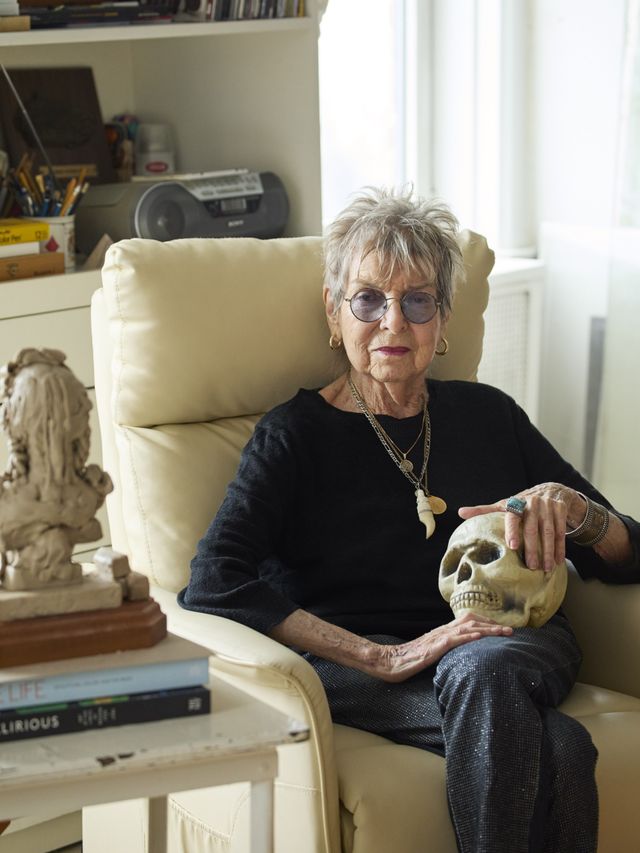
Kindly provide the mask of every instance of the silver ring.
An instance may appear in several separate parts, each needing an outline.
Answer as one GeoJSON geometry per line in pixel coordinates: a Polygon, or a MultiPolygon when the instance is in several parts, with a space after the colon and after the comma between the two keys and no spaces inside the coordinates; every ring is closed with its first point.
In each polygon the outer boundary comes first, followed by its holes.
{"type": "Polygon", "coordinates": [[[505,508],[507,512],[510,512],[520,517],[522,517],[526,508],[526,501],[520,498],[516,497],[510,497],[506,503],[506,507],[505,508]]]}

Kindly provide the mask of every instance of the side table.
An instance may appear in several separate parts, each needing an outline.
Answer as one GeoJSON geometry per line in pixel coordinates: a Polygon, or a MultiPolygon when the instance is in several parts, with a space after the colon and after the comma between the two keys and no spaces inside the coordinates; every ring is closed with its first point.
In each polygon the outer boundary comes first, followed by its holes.
{"type": "MultiPolygon", "coordinates": [[[[273,781],[277,774],[277,746],[307,740],[309,733],[305,726],[218,679],[213,679],[211,686],[212,713],[196,717],[132,725],[5,743],[0,752],[0,820],[38,813],[45,803],[47,811],[69,812],[85,806],[142,798],[149,799],[148,849],[154,853],[167,853],[167,795],[175,792],[245,781],[251,782],[251,853],[273,853],[273,781]]],[[[91,846],[84,846],[85,853],[91,853],[91,846]]]]}

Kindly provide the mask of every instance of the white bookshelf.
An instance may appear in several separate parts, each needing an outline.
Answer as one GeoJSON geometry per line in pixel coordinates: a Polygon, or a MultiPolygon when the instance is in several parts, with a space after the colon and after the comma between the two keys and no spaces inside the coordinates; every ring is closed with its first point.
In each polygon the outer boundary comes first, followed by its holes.
{"type": "Polygon", "coordinates": [[[122,112],[134,113],[143,121],[169,122],[176,140],[177,172],[196,172],[241,168],[275,172],[284,182],[292,207],[286,235],[320,234],[321,228],[320,139],[319,127],[317,43],[318,27],[315,1],[307,0],[307,17],[206,23],[173,23],[52,29],[0,34],[0,58],[7,68],[89,66],[93,69],[101,111],[105,121],[122,112]]]}
{"type": "MultiPolygon", "coordinates": [[[[7,68],[90,66],[93,70],[102,114],[105,122],[118,113],[131,112],[144,121],[170,122],[176,141],[177,169],[186,173],[236,168],[275,172],[284,182],[292,208],[286,234],[290,236],[321,234],[321,202],[317,48],[318,26],[315,0],[306,0],[307,17],[270,20],[155,24],[71,29],[67,28],[0,34],[0,59],[7,68]]],[[[101,285],[99,273],[80,273],[0,284],[0,363],[5,362],[25,346],[60,348],[67,353],[70,366],[92,394],[93,382],[89,312],[90,294],[101,285]]],[[[92,425],[93,461],[100,461],[99,434],[95,421],[92,425]]],[[[0,465],[7,453],[2,442],[0,465]]],[[[106,518],[101,519],[107,538],[106,518]]]]}
{"type": "Polygon", "coordinates": [[[122,26],[110,26],[40,29],[22,32],[0,34],[0,48],[15,46],[20,47],[39,45],[134,41],[156,39],[206,37],[221,37],[232,35],[264,34],[278,32],[308,30],[315,27],[315,22],[311,17],[261,20],[226,21],[203,23],[179,22],[122,26]]]}

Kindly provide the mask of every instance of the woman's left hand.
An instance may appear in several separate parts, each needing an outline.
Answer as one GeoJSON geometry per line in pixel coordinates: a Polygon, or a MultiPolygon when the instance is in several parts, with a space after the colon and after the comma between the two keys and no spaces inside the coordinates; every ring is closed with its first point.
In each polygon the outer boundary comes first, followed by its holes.
{"type": "Polygon", "coordinates": [[[514,550],[519,549],[524,541],[524,561],[530,569],[542,569],[550,571],[565,559],[565,539],[568,517],[572,528],[579,525],[584,516],[586,505],[582,497],[574,490],[561,484],[552,482],[540,484],[509,497],[518,497],[527,503],[522,517],[512,512],[506,512],[507,497],[492,504],[460,508],[458,512],[464,520],[477,515],[500,511],[505,512],[505,537],[508,547],[514,550]]]}

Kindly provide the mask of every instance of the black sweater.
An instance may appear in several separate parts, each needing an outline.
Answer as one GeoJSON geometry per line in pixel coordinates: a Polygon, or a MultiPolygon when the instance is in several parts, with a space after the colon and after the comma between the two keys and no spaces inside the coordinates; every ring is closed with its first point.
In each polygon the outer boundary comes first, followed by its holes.
{"type": "MultiPolygon", "coordinates": [[[[508,395],[480,383],[428,381],[432,439],[428,471],[428,491],[445,499],[449,510],[436,518],[436,531],[428,541],[416,513],[414,489],[390,458],[364,416],[335,409],[315,391],[304,390],[263,416],[242,455],[239,470],[217,515],[199,544],[191,566],[191,580],[178,599],[184,608],[225,616],[266,633],[299,607],[361,635],[380,633],[410,639],[454,618],[438,590],[439,565],[452,531],[462,522],[456,512],[459,506],[492,503],[541,482],[562,482],[609,506],[604,497],[558,454],[508,395]]],[[[597,577],[612,583],[640,582],[640,524],[624,515],[635,555],[626,567],[608,567],[593,550],[567,543],[568,556],[584,578],[597,577]]],[[[409,447],[420,429],[421,415],[400,420],[384,416],[378,418],[400,448],[409,447]]],[[[420,464],[422,441],[415,450],[420,464]]]]}

